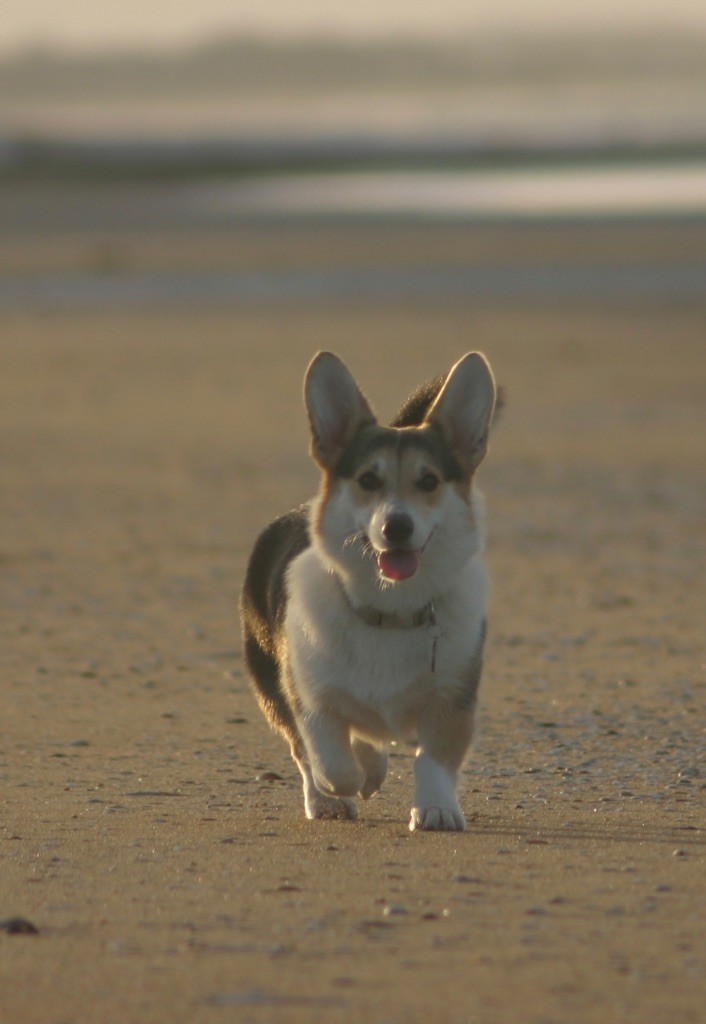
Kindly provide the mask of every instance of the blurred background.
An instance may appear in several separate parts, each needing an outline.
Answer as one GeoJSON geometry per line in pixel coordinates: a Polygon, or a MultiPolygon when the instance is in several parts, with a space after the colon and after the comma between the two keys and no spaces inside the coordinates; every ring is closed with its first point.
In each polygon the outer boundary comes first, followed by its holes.
{"type": "Polygon", "coordinates": [[[695,0],[648,0],[620,7],[606,0],[579,7],[554,0],[499,0],[491,6],[448,0],[422,5],[364,0],[350,7],[312,0],[294,5],[278,0],[257,5],[211,0],[178,9],[162,0],[114,4],[101,0],[59,8],[48,0],[30,0],[5,12],[0,37],[0,307],[212,302],[423,299],[607,297],[681,299],[701,294],[706,276],[703,218],[706,206],[706,8],[695,0]],[[290,244],[306,224],[307,245],[290,244]]]}

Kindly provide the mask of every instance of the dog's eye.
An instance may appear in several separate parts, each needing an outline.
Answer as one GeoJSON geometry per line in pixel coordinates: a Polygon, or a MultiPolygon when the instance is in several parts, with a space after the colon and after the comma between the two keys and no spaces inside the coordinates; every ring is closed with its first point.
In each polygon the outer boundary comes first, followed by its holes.
{"type": "Polygon", "coordinates": [[[357,481],[362,490],[371,492],[380,489],[382,486],[382,481],[376,473],[372,471],[366,471],[359,476],[357,481]]]}
{"type": "Polygon", "coordinates": [[[439,479],[435,474],[428,472],[421,477],[417,483],[418,490],[428,493],[433,492],[439,484],[439,479]]]}

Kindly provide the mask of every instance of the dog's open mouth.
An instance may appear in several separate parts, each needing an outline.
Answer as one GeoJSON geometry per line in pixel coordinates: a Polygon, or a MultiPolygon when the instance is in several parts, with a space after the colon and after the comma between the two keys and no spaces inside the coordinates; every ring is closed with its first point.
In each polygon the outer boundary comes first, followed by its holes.
{"type": "Polygon", "coordinates": [[[410,578],[417,572],[423,550],[390,549],[376,552],[377,561],[379,572],[385,579],[396,582],[410,578]]]}

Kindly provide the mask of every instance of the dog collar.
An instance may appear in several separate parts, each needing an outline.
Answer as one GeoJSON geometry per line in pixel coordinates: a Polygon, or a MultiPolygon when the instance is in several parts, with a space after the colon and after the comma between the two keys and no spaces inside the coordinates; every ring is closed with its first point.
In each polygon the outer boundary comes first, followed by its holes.
{"type": "Polygon", "coordinates": [[[387,629],[411,629],[429,625],[436,625],[435,609],[433,600],[429,601],[424,607],[410,615],[406,616],[382,611],[371,606],[361,606],[353,604],[341,581],[337,578],[342,593],[346,602],[351,610],[368,625],[378,628],[387,629]]]}
{"type": "Polygon", "coordinates": [[[349,608],[366,624],[376,628],[389,629],[415,629],[423,626],[432,627],[432,646],[430,662],[431,673],[435,673],[438,642],[442,632],[437,623],[434,603],[431,599],[423,608],[409,616],[403,616],[393,613],[384,612],[369,606],[357,606],[353,604],[340,579],[336,577],[344,599],[349,608]]]}
{"type": "Polygon", "coordinates": [[[367,624],[378,628],[397,629],[404,629],[417,628],[427,625],[436,625],[436,620],[433,602],[429,603],[421,609],[410,616],[403,616],[393,613],[383,612],[370,606],[354,606],[349,602],[349,607],[367,624]]]}

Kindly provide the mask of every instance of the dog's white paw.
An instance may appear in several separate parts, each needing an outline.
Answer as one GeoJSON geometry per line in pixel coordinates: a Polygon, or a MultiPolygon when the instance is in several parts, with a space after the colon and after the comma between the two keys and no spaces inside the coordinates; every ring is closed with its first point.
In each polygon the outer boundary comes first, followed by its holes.
{"type": "Polygon", "coordinates": [[[332,819],[355,820],[359,817],[355,801],[351,799],[328,796],[318,792],[306,801],[305,811],[308,819],[332,819]]]}
{"type": "Polygon", "coordinates": [[[409,825],[410,831],[426,830],[431,831],[465,831],[466,823],[460,808],[433,806],[429,807],[412,807],[409,825]]]}

